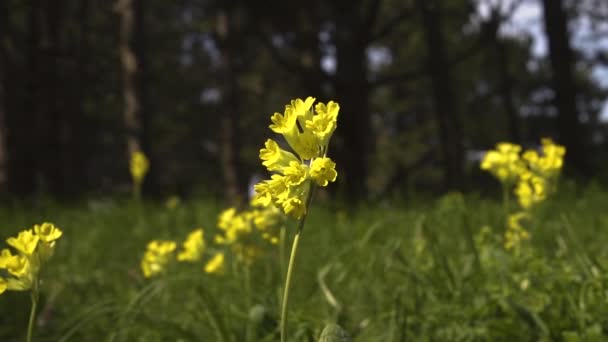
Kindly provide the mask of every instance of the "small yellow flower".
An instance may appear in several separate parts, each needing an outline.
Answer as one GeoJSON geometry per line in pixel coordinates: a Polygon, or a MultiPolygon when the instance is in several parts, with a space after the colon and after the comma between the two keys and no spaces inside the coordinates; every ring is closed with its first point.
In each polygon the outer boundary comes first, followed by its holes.
{"type": "Polygon", "coordinates": [[[307,179],[308,173],[308,167],[305,165],[297,161],[292,161],[288,166],[282,169],[282,171],[285,177],[285,183],[289,186],[297,186],[303,183],[307,179]]]}
{"type": "Polygon", "coordinates": [[[164,271],[167,264],[171,261],[172,255],[176,248],[176,244],[174,241],[164,240],[154,240],[148,243],[148,244],[140,265],[143,273],[146,278],[154,276],[164,271]]]}
{"type": "Polygon", "coordinates": [[[328,182],[334,182],[337,177],[337,173],[335,169],[336,165],[330,158],[325,157],[321,158],[317,158],[313,160],[310,171],[310,174],[312,178],[318,185],[323,186],[327,186],[328,182]]]}
{"type": "Polygon", "coordinates": [[[299,219],[303,216],[306,211],[306,207],[304,201],[297,197],[291,197],[282,202],[282,206],[286,214],[295,218],[299,219]]]}
{"type": "Polygon", "coordinates": [[[34,252],[36,248],[40,238],[38,235],[33,234],[32,229],[22,231],[18,234],[17,238],[12,237],[7,239],[7,243],[16,249],[20,252],[26,255],[31,256],[34,252]]]}
{"type": "Polygon", "coordinates": [[[149,168],[149,162],[147,157],[141,151],[137,151],[132,153],[130,163],[130,171],[133,178],[135,182],[140,183],[143,179],[147,173],[149,168]]]}
{"type": "Polygon", "coordinates": [[[199,228],[191,232],[187,237],[183,244],[183,249],[177,256],[177,261],[189,261],[193,262],[198,261],[201,259],[205,248],[203,228],[199,228]]]}
{"type": "Polygon", "coordinates": [[[511,185],[516,181],[520,173],[524,171],[525,167],[519,155],[521,148],[519,145],[503,142],[499,142],[496,146],[495,150],[488,151],[482,160],[480,167],[483,170],[489,171],[491,173],[502,183],[511,185]]]}
{"type": "Polygon", "coordinates": [[[224,268],[224,254],[222,253],[216,253],[212,259],[205,265],[204,270],[206,273],[213,274],[218,273],[222,273],[224,268]]]}
{"type": "Polygon", "coordinates": [[[14,255],[7,261],[6,266],[7,271],[11,274],[19,278],[27,276],[30,272],[31,268],[30,263],[27,257],[23,255],[14,255]]]}
{"type": "Polygon", "coordinates": [[[507,230],[505,233],[505,240],[504,244],[506,250],[512,249],[519,246],[522,241],[528,240],[530,236],[526,229],[522,226],[521,221],[530,217],[527,212],[522,211],[514,214],[509,215],[508,220],[507,230]]]}
{"type": "Polygon", "coordinates": [[[320,144],[323,146],[327,146],[330,138],[337,127],[337,119],[340,106],[333,101],[329,101],[326,105],[322,103],[318,103],[315,107],[316,115],[310,120],[306,122],[306,128],[311,130],[315,136],[319,139],[320,144]]]}
{"type": "Polygon", "coordinates": [[[280,148],[278,144],[273,139],[268,139],[265,144],[265,148],[261,149],[259,156],[262,161],[263,159],[263,165],[266,166],[269,171],[276,171],[288,166],[292,162],[300,163],[299,159],[293,154],[280,148]]]}
{"type": "Polygon", "coordinates": [[[35,234],[39,236],[41,240],[47,243],[50,243],[58,239],[62,236],[62,231],[51,223],[46,222],[39,225],[34,225],[34,230],[35,234]]]}
{"type": "Polygon", "coordinates": [[[4,293],[7,289],[8,285],[6,280],[4,278],[0,277],[0,295],[4,293]]]}
{"type": "Polygon", "coordinates": [[[515,189],[515,194],[521,207],[527,209],[545,200],[546,198],[546,180],[539,176],[530,172],[523,172],[515,189]]]}
{"type": "Polygon", "coordinates": [[[13,256],[12,255],[9,249],[3,249],[0,253],[0,269],[2,268],[6,268],[7,263],[9,259],[13,256]]]}

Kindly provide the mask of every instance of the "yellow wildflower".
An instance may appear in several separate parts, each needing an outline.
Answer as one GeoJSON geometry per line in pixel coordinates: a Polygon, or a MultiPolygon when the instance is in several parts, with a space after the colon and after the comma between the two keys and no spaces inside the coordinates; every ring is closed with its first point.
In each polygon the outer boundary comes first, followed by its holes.
{"type": "Polygon", "coordinates": [[[193,262],[198,261],[201,259],[205,248],[203,228],[199,228],[191,232],[187,237],[183,244],[183,249],[177,256],[177,261],[189,261],[193,262]]]}
{"type": "Polygon", "coordinates": [[[154,240],[149,242],[141,262],[141,266],[142,272],[146,278],[154,276],[164,271],[167,264],[171,261],[172,255],[176,248],[176,244],[174,241],[164,240],[154,240]]]}
{"type": "Polygon", "coordinates": [[[529,239],[529,234],[526,230],[521,224],[521,221],[529,217],[527,213],[522,211],[514,214],[509,215],[508,222],[508,228],[505,234],[505,249],[512,249],[518,246],[523,241],[529,239]]]}
{"type": "Polygon", "coordinates": [[[34,234],[31,229],[22,231],[18,234],[17,238],[11,237],[7,239],[7,243],[22,253],[29,256],[33,254],[38,244],[40,237],[34,234]]]}
{"type": "Polygon", "coordinates": [[[6,291],[8,286],[7,282],[4,278],[0,277],[0,295],[6,291]]]}
{"type": "Polygon", "coordinates": [[[34,225],[34,231],[37,236],[39,236],[40,240],[44,242],[49,243],[53,242],[58,239],[62,236],[62,231],[51,223],[46,222],[39,225],[34,225]]]}
{"type": "Polygon", "coordinates": [[[268,139],[265,144],[265,148],[261,149],[259,156],[262,161],[263,159],[263,164],[270,171],[280,170],[281,168],[286,167],[292,162],[299,163],[299,159],[293,154],[280,148],[278,144],[272,139],[268,139]]]}
{"type": "Polygon", "coordinates": [[[9,273],[17,277],[21,278],[27,276],[31,270],[31,266],[29,261],[27,257],[23,255],[13,255],[6,263],[6,268],[9,273]]]}
{"type": "Polygon", "coordinates": [[[148,159],[145,154],[139,151],[135,151],[137,152],[132,153],[130,163],[130,171],[134,181],[137,183],[142,183],[143,179],[147,173],[149,168],[149,163],[148,159]]]}
{"type": "Polygon", "coordinates": [[[285,108],[284,114],[276,113],[271,117],[272,124],[269,126],[271,130],[282,135],[296,154],[281,149],[275,141],[271,139],[267,140],[264,148],[260,150],[260,158],[269,171],[278,173],[272,175],[270,180],[265,180],[254,186],[256,193],[253,200],[253,204],[266,206],[273,204],[277,207],[282,209],[286,214],[295,218],[301,218],[306,211],[306,204],[312,180],[321,186],[325,186],[331,181],[335,181],[337,174],[333,161],[325,156],[330,138],[337,126],[337,118],[339,110],[339,105],[331,100],[328,104],[318,103],[313,113],[312,107],[315,98],[309,97],[304,100],[298,99],[293,100],[285,108]]]}
{"type": "Polygon", "coordinates": [[[333,101],[329,101],[326,105],[322,103],[318,103],[315,107],[316,115],[306,122],[306,128],[311,130],[311,131],[318,139],[321,146],[326,147],[328,144],[330,138],[337,127],[337,118],[339,110],[339,105],[333,101]]]}
{"type": "Polygon", "coordinates": [[[222,273],[224,268],[224,254],[222,253],[216,253],[212,259],[205,265],[204,270],[207,273],[213,274],[218,273],[222,273]]]}
{"type": "Polygon", "coordinates": [[[518,183],[515,189],[515,194],[521,207],[527,209],[545,200],[546,198],[546,182],[544,178],[527,171],[522,174],[518,183]]]}
{"type": "Polygon", "coordinates": [[[336,164],[329,158],[325,157],[321,158],[318,158],[313,161],[311,166],[310,173],[312,178],[318,185],[322,186],[326,186],[330,182],[334,182],[337,177],[337,173],[335,169],[336,164]]]}
{"type": "Polygon", "coordinates": [[[283,168],[282,171],[285,177],[285,183],[289,186],[297,186],[303,183],[307,179],[308,173],[308,166],[296,161],[293,161],[288,164],[290,165],[283,168]]]}
{"type": "Polygon", "coordinates": [[[495,150],[488,151],[482,160],[480,168],[493,174],[501,183],[510,184],[514,183],[517,179],[518,175],[524,170],[524,166],[519,156],[521,149],[519,145],[504,142],[500,142],[496,146],[495,150]]]}

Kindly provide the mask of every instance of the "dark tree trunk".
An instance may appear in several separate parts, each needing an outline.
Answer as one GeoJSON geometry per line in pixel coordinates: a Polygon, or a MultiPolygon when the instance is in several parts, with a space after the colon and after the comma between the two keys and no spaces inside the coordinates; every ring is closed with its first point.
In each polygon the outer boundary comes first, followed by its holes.
{"type": "Polygon", "coordinates": [[[90,60],[89,36],[90,32],[90,0],[80,0],[77,11],[78,15],[77,27],[79,33],[77,43],[73,49],[76,56],[75,71],[75,79],[73,83],[70,105],[68,120],[65,121],[64,130],[66,137],[66,144],[63,155],[63,172],[70,194],[78,194],[87,188],[90,157],[92,146],[90,139],[92,135],[91,126],[87,119],[86,106],[87,95],[91,80],[88,68],[90,60]]]}
{"type": "Polygon", "coordinates": [[[462,131],[457,103],[452,88],[452,82],[449,64],[447,58],[444,39],[442,32],[442,19],[436,1],[417,0],[417,5],[421,13],[424,34],[428,51],[428,62],[427,66],[431,79],[435,114],[438,125],[440,142],[442,150],[443,166],[445,174],[445,187],[449,190],[462,189],[464,155],[462,137],[462,131]]]}
{"type": "Polygon", "coordinates": [[[586,142],[586,132],[578,117],[576,102],[577,91],[574,78],[574,55],[570,44],[568,30],[568,19],[561,0],[543,0],[545,30],[548,38],[549,48],[549,55],[552,71],[552,86],[555,93],[554,102],[558,112],[557,121],[560,142],[567,147],[566,164],[577,171],[582,175],[588,175],[590,170],[587,157],[586,142]]]}
{"type": "Polygon", "coordinates": [[[521,131],[519,121],[519,115],[514,103],[513,92],[513,82],[509,70],[509,52],[505,43],[501,41],[499,37],[495,36],[495,48],[500,80],[500,92],[502,101],[507,117],[508,122],[509,134],[511,141],[518,143],[522,143],[521,131]]]}
{"type": "Polygon", "coordinates": [[[240,107],[239,103],[238,88],[235,60],[237,56],[234,50],[238,48],[234,40],[234,23],[231,22],[230,13],[230,9],[223,9],[217,16],[217,25],[216,29],[217,37],[221,53],[221,63],[222,115],[220,121],[220,159],[221,167],[224,178],[224,185],[226,198],[230,203],[237,204],[243,199],[243,189],[244,177],[241,172],[242,170],[240,163],[239,153],[240,149],[239,114],[240,107]]]}
{"type": "Polygon", "coordinates": [[[141,109],[140,104],[139,95],[137,90],[136,79],[139,67],[136,53],[134,51],[132,44],[134,25],[135,27],[134,0],[119,0],[115,6],[115,10],[120,17],[120,37],[119,50],[123,71],[123,93],[125,106],[124,111],[124,119],[127,161],[129,160],[132,154],[142,150],[141,137],[142,126],[140,116],[141,109]]]}
{"type": "Polygon", "coordinates": [[[339,176],[350,201],[355,201],[363,198],[366,193],[366,185],[368,174],[370,153],[374,148],[374,139],[372,135],[369,97],[370,93],[369,83],[367,79],[366,54],[366,43],[367,37],[363,31],[370,28],[361,28],[361,19],[358,14],[356,5],[346,2],[336,7],[336,35],[335,40],[337,65],[334,83],[336,95],[335,101],[341,105],[337,133],[342,142],[337,147],[336,157],[338,168],[342,170],[339,176]]]}
{"type": "Polygon", "coordinates": [[[40,116],[40,135],[41,141],[38,147],[40,154],[38,158],[39,169],[43,174],[45,190],[57,195],[63,195],[71,190],[71,182],[63,172],[69,139],[69,121],[67,117],[67,107],[68,93],[67,89],[69,81],[63,80],[59,82],[60,69],[61,65],[60,61],[62,48],[61,33],[65,4],[64,0],[45,0],[43,7],[43,16],[41,51],[44,58],[42,63],[40,100],[43,106],[39,112],[40,116]]]}
{"type": "Polygon", "coordinates": [[[7,141],[6,112],[8,107],[6,94],[8,75],[7,77],[9,63],[6,48],[6,44],[9,38],[9,28],[8,22],[9,18],[8,7],[6,1],[0,1],[0,193],[4,193],[7,189],[8,177],[7,168],[8,156],[7,141]]]}
{"type": "MultiPolygon", "coordinates": [[[[149,54],[148,41],[149,37],[148,30],[148,2],[145,0],[133,0],[133,13],[134,17],[133,38],[133,53],[135,54],[137,62],[137,72],[135,76],[135,84],[139,106],[138,115],[141,127],[138,137],[140,141],[142,150],[149,159],[151,165],[160,165],[156,162],[156,157],[154,150],[152,125],[154,112],[151,103],[150,91],[151,77],[149,62],[149,54]]],[[[143,185],[143,191],[149,194],[158,194],[160,190],[160,179],[158,167],[151,167],[143,185]]]]}
{"type": "Polygon", "coordinates": [[[25,195],[34,193],[41,177],[38,168],[39,164],[37,160],[38,150],[38,145],[42,128],[39,122],[41,102],[39,104],[40,84],[40,58],[39,47],[41,39],[41,0],[30,0],[27,4],[27,25],[26,56],[24,66],[24,76],[25,80],[24,95],[20,98],[22,113],[11,113],[9,126],[11,129],[8,133],[11,160],[9,164],[9,176],[11,180],[9,187],[10,191],[18,194],[25,195]]]}

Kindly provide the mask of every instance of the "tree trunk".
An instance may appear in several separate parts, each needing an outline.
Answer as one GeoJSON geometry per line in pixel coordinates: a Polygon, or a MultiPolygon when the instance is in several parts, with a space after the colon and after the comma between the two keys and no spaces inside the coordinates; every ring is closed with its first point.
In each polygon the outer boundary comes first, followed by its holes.
{"type": "Polygon", "coordinates": [[[41,85],[39,101],[41,101],[43,107],[39,110],[40,120],[40,127],[39,136],[41,140],[38,148],[40,153],[37,159],[39,169],[43,175],[45,190],[55,195],[63,195],[70,190],[71,182],[62,171],[66,161],[66,152],[69,141],[69,121],[66,116],[67,112],[68,91],[66,91],[69,81],[63,80],[60,84],[59,79],[61,63],[60,62],[62,46],[61,37],[61,29],[64,22],[63,17],[66,2],[62,0],[45,0],[43,6],[42,39],[40,47],[43,58],[41,70],[41,85]]]}
{"type": "Polygon", "coordinates": [[[569,41],[568,26],[568,19],[561,0],[543,0],[545,30],[548,38],[549,54],[552,71],[552,86],[555,93],[554,102],[558,112],[557,121],[560,142],[567,147],[566,165],[576,170],[582,175],[588,175],[590,170],[587,157],[586,140],[586,132],[578,117],[576,101],[577,92],[574,77],[574,55],[569,41]]]}
{"type": "Polygon", "coordinates": [[[507,116],[510,140],[516,143],[522,143],[519,120],[519,115],[514,103],[513,94],[513,82],[509,70],[509,52],[505,43],[501,41],[499,37],[495,35],[494,39],[496,55],[499,70],[500,88],[501,99],[507,116]]]}
{"type": "Polygon", "coordinates": [[[8,29],[9,31],[8,23],[9,15],[6,1],[0,1],[0,193],[4,193],[7,189],[8,175],[7,171],[8,153],[6,141],[6,136],[7,132],[6,128],[6,112],[8,107],[6,103],[6,98],[8,98],[5,93],[8,77],[7,78],[8,64],[8,58],[6,49],[6,45],[9,38],[8,29]]]}
{"type": "Polygon", "coordinates": [[[131,44],[135,22],[134,7],[134,0],[118,0],[115,6],[115,10],[119,15],[121,20],[120,27],[120,38],[119,49],[123,72],[123,94],[125,106],[124,111],[124,117],[127,160],[130,160],[131,155],[136,152],[142,151],[141,140],[141,132],[140,105],[137,91],[136,80],[138,69],[138,64],[137,57],[131,44]]]}
{"type": "Polygon", "coordinates": [[[234,61],[234,33],[230,31],[232,30],[229,14],[229,9],[225,9],[217,14],[216,31],[221,54],[221,60],[222,74],[221,78],[222,106],[222,115],[220,121],[220,160],[222,172],[224,176],[224,184],[226,198],[230,203],[237,204],[241,201],[243,193],[241,185],[244,181],[241,173],[239,153],[240,148],[239,129],[238,125],[239,121],[239,109],[238,84],[236,79],[236,75],[234,61]]]}
{"type": "Polygon", "coordinates": [[[458,117],[459,111],[453,91],[450,70],[445,49],[445,44],[442,29],[441,15],[436,1],[417,0],[417,5],[421,13],[424,33],[428,51],[428,71],[431,77],[435,115],[438,125],[440,142],[442,150],[443,164],[445,175],[445,187],[449,190],[457,190],[462,188],[464,155],[461,124],[458,117]]]}
{"type": "Polygon", "coordinates": [[[9,176],[11,180],[9,187],[10,191],[21,195],[25,195],[34,193],[41,177],[38,165],[37,156],[39,152],[37,148],[40,140],[39,136],[41,129],[39,122],[41,102],[39,104],[40,82],[40,55],[39,48],[41,37],[41,0],[30,0],[27,5],[27,23],[26,56],[24,65],[25,75],[24,95],[20,98],[22,113],[14,113],[8,118],[10,122],[9,141],[11,161],[9,165],[9,176]]]}
{"type": "Polygon", "coordinates": [[[370,93],[369,83],[367,79],[366,37],[363,31],[370,28],[360,28],[361,18],[358,17],[357,6],[346,2],[336,8],[336,35],[335,39],[337,64],[334,83],[336,95],[335,101],[341,105],[337,134],[341,140],[341,144],[337,146],[336,156],[338,167],[343,170],[340,174],[342,184],[345,188],[345,193],[350,201],[355,201],[363,198],[366,193],[366,185],[369,167],[369,157],[374,148],[369,99],[370,93]]]}

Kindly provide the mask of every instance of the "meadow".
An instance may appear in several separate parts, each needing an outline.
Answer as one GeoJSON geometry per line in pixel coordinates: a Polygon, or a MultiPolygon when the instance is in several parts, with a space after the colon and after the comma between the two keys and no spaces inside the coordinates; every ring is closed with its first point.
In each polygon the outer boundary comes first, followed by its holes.
{"type": "MultiPolygon", "coordinates": [[[[331,201],[317,201],[311,209],[301,243],[291,295],[289,336],[291,341],[316,341],[326,323],[339,323],[355,341],[603,341],[608,335],[608,280],[607,276],[608,192],[595,184],[582,189],[565,182],[555,196],[541,204],[529,224],[530,238],[514,251],[504,247],[505,220],[502,202],[484,195],[451,193],[437,200],[387,201],[350,208],[331,201]]],[[[206,274],[200,265],[177,265],[160,277],[143,278],[139,263],[149,239],[184,239],[193,228],[203,226],[207,240],[214,233],[223,203],[213,200],[185,200],[169,209],[163,202],[141,202],[108,198],[70,205],[50,201],[4,206],[0,211],[3,239],[37,222],[52,220],[64,233],[44,273],[35,336],[35,341],[277,341],[283,279],[279,248],[268,248],[250,265],[228,257],[222,274],[206,274]]],[[[0,297],[0,341],[17,341],[23,339],[29,310],[28,293],[8,291],[0,297]]],[[[287,235],[293,235],[295,222],[287,222],[287,235]]]]}

